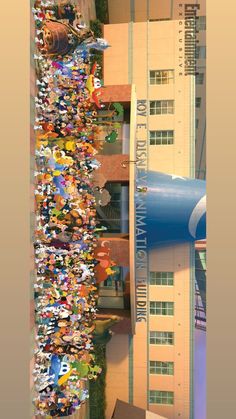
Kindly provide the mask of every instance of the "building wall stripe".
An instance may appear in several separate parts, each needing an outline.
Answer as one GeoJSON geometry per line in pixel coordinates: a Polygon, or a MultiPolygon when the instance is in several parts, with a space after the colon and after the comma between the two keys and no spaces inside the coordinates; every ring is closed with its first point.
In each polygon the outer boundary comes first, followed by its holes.
{"type": "Polygon", "coordinates": [[[174,4],[174,0],[171,0],[171,12],[170,10],[171,13],[170,18],[173,19],[173,12],[174,4]]]}
{"type": "Polygon", "coordinates": [[[205,178],[205,170],[201,170],[202,161],[203,157],[204,150],[206,139],[206,120],[205,120],[203,136],[201,147],[201,150],[199,163],[198,170],[198,174],[201,174],[202,171],[204,171],[204,180],[205,178]]]}
{"type": "Polygon", "coordinates": [[[189,364],[190,372],[189,370],[190,378],[190,398],[189,396],[190,406],[189,419],[194,419],[194,344],[195,318],[195,247],[193,243],[190,247],[190,366],[189,364]]]}
{"type": "Polygon", "coordinates": [[[196,97],[195,88],[195,76],[189,76],[190,78],[190,129],[189,134],[190,154],[190,161],[189,174],[191,178],[195,178],[195,144],[196,132],[195,119],[196,115],[195,108],[195,95],[196,97]]]}
{"type": "Polygon", "coordinates": [[[130,0],[130,21],[133,22],[135,21],[135,0],[130,0]]]}
{"type": "Polygon", "coordinates": [[[132,84],[133,82],[133,22],[129,22],[128,27],[128,84],[132,84]]]}
{"type": "Polygon", "coordinates": [[[129,403],[133,404],[133,336],[131,335],[129,335],[129,403]]]}

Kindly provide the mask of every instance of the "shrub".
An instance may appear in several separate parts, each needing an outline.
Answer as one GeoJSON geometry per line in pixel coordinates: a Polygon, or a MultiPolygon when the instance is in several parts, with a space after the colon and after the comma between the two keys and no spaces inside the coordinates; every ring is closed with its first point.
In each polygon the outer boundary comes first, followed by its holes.
{"type": "Polygon", "coordinates": [[[95,34],[96,38],[101,38],[102,36],[102,24],[100,20],[98,19],[94,20],[91,20],[90,23],[90,28],[94,33],[95,34]]]}
{"type": "Polygon", "coordinates": [[[95,0],[96,14],[98,19],[103,23],[109,23],[108,5],[108,0],[95,0]]]}
{"type": "MultiPolygon", "coordinates": [[[[103,36],[102,29],[102,23],[99,21],[101,20],[95,19],[97,20],[90,21],[90,29],[93,31],[96,38],[100,38],[103,36]]],[[[91,59],[91,66],[96,62],[102,68],[103,66],[103,52],[95,49],[91,49],[90,53],[92,54],[91,59]]],[[[99,70],[98,73],[98,77],[101,79],[103,79],[103,69],[99,70]]]]}
{"type": "Polygon", "coordinates": [[[89,381],[89,391],[90,399],[89,405],[90,415],[90,419],[105,419],[105,415],[106,403],[105,397],[106,375],[106,345],[95,345],[95,356],[96,364],[102,368],[102,374],[98,377],[96,381],[89,381]]]}

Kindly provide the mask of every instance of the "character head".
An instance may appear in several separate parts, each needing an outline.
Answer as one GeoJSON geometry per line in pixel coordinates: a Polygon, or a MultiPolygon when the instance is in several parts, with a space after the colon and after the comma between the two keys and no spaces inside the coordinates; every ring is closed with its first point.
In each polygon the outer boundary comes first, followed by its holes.
{"type": "Polygon", "coordinates": [[[99,79],[95,77],[94,78],[94,85],[95,89],[97,89],[101,88],[102,85],[100,79],[99,79]]]}

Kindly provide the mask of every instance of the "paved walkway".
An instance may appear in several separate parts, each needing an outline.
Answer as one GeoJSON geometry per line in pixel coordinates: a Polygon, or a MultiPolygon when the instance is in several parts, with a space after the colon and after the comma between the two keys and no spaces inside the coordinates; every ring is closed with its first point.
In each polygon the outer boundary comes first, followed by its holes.
{"type": "Polygon", "coordinates": [[[90,20],[95,20],[96,18],[95,0],[78,0],[78,4],[80,8],[83,19],[83,21],[88,25],[90,20]]]}

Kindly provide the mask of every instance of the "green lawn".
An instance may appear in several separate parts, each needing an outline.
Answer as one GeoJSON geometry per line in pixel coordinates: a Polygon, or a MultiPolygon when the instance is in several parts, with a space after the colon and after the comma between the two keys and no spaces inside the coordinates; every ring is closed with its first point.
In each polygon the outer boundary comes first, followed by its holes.
{"type": "Polygon", "coordinates": [[[97,19],[98,19],[103,23],[109,23],[108,5],[108,0],[95,0],[96,13],[97,19]]]}
{"type": "MultiPolygon", "coordinates": [[[[98,76],[102,81],[103,77],[103,68],[102,70],[103,64],[103,53],[104,52],[93,49],[91,49],[90,53],[92,54],[91,61],[91,66],[96,62],[101,68],[102,69],[98,71],[98,76]]],[[[91,29],[94,33],[96,38],[101,38],[103,37],[102,28],[102,24],[100,20],[96,19],[97,20],[90,21],[90,27],[91,29]]]]}
{"type": "Polygon", "coordinates": [[[101,345],[97,344],[95,347],[95,354],[96,364],[102,368],[102,372],[96,381],[89,381],[89,401],[90,419],[105,419],[105,415],[106,403],[105,396],[106,374],[106,345],[101,345]]]}

